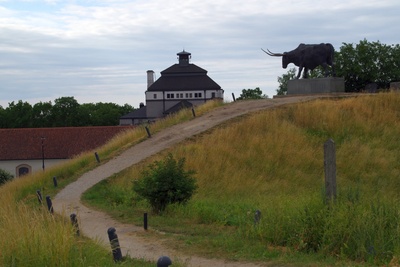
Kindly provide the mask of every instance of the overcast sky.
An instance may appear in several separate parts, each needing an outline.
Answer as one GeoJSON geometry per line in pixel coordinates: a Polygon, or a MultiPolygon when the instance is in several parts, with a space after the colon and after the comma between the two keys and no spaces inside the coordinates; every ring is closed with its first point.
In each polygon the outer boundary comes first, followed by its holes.
{"type": "Polygon", "coordinates": [[[271,98],[278,87],[277,77],[288,71],[281,68],[281,59],[267,56],[260,48],[268,49],[274,52],[282,52],[294,49],[301,43],[312,43],[331,42],[337,51],[345,43],[357,43],[361,40],[379,41],[384,44],[398,44],[400,40],[400,0],[334,0],[326,1],[304,0],[250,0],[246,1],[228,0],[11,0],[0,0],[0,106],[7,107],[10,102],[21,100],[34,104],[40,101],[51,101],[62,96],[73,96],[80,103],[112,102],[122,105],[127,103],[137,108],[140,102],[145,102],[146,80],[146,70],[154,70],[157,78],[161,77],[159,72],[178,62],[176,54],[184,49],[192,54],[191,62],[208,71],[208,75],[225,90],[225,101],[231,101],[233,92],[237,98],[243,89],[258,87],[271,98]]]}

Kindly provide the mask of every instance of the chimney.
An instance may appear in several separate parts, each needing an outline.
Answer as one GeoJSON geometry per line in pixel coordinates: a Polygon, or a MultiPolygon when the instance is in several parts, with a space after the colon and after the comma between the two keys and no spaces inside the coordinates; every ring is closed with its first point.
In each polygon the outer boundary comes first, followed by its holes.
{"type": "Polygon", "coordinates": [[[147,73],[147,88],[149,88],[154,82],[154,71],[152,70],[148,70],[147,73]]]}

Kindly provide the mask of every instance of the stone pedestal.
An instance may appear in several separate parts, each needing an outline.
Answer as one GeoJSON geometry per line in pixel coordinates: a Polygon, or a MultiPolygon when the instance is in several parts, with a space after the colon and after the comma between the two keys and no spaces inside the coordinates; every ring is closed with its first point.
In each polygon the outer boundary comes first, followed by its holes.
{"type": "Polygon", "coordinates": [[[400,82],[391,82],[390,85],[390,89],[393,90],[399,91],[400,89],[400,82]]]}
{"type": "Polygon", "coordinates": [[[345,87],[344,78],[332,77],[328,77],[324,78],[302,79],[288,80],[287,95],[304,94],[310,94],[333,93],[341,93],[345,92],[345,87]]]}

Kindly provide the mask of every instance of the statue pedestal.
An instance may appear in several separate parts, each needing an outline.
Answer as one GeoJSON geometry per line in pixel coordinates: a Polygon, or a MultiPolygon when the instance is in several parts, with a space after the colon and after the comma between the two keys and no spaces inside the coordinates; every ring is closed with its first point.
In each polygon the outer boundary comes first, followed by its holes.
{"type": "Polygon", "coordinates": [[[332,77],[328,77],[324,78],[302,79],[288,80],[287,95],[302,94],[309,94],[330,93],[345,92],[345,87],[344,78],[332,77]]]}

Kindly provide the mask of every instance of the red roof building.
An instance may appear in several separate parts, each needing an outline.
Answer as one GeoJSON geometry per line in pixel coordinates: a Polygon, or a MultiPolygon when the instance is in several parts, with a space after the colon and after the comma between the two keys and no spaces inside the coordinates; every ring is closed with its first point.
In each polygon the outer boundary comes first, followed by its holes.
{"type": "Polygon", "coordinates": [[[118,134],[132,128],[128,126],[106,126],[102,127],[71,127],[49,128],[31,128],[9,129],[0,129],[0,168],[5,170],[17,177],[21,175],[43,169],[44,166],[48,167],[64,160],[70,159],[77,155],[87,151],[93,150],[101,146],[118,134]]]}

